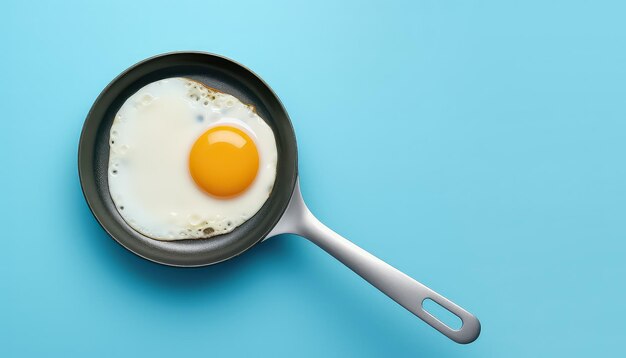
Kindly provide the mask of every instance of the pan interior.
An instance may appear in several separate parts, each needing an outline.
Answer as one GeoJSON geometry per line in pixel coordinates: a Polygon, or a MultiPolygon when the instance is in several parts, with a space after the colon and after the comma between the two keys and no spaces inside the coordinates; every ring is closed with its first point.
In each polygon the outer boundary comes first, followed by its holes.
{"type": "Polygon", "coordinates": [[[159,263],[175,266],[201,266],[220,262],[244,252],[265,237],[279,220],[287,205],[295,184],[297,165],[296,140],[291,123],[285,110],[277,97],[268,86],[253,73],[239,64],[219,56],[203,53],[184,52],[161,55],[141,62],[121,74],[103,91],[94,104],[85,122],[79,146],[79,173],[84,195],[95,217],[109,234],[126,248],[140,256],[159,263]],[[133,230],[120,216],[109,194],[108,183],[109,132],[115,115],[127,98],[149,83],[168,77],[187,77],[234,96],[244,103],[253,105],[259,114],[273,130],[278,150],[278,164],[274,187],[267,201],[255,215],[230,233],[206,239],[172,241],[168,242],[151,239],[133,230]]]}

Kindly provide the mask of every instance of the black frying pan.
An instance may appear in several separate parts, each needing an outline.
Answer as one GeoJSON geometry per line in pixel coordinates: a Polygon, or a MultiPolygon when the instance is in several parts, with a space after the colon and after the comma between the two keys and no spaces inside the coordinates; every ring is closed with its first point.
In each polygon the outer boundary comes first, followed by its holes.
{"type": "Polygon", "coordinates": [[[84,196],[94,216],[111,237],[127,249],[144,258],[165,265],[187,267],[210,265],[226,260],[244,252],[264,239],[284,233],[292,233],[305,237],[335,257],[397,302],[439,331],[458,343],[471,343],[480,334],[480,324],[476,317],[442,296],[390,266],[332,231],[314,217],[303,202],[298,186],[296,138],[289,118],[279,99],[264,81],[242,65],[221,56],[198,52],[175,52],[152,57],[129,68],[112,81],[102,92],[93,105],[85,121],[79,144],[78,159],[79,175],[84,196]],[[167,77],[187,77],[234,96],[244,103],[254,105],[258,113],[269,125],[273,131],[277,142],[278,160],[276,180],[272,192],[263,207],[250,219],[229,233],[206,239],[171,241],[159,241],[146,237],[132,229],[117,212],[108,190],[108,177],[109,133],[115,115],[126,99],[147,84],[167,77]],[[423,309],[423,302],[427,299],[434,301],[459,317],[463,327],[454,330],[423,309]]]}

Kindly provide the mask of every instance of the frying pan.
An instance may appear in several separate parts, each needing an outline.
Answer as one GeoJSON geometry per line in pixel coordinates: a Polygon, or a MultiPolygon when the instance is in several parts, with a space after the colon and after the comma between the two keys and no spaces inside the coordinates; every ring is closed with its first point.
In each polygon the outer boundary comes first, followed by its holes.
{"type": "Polygon", "coordinates": [[[105,88],[96,100],[86,118],[79,143],[78,164],[80,180],[84,196],[94,216],[108,234],[125,248],[141,257],[160,264],[182,267],[194,267],[215,264],[245,252],[263,240],[285,233],[296,234],[309,240],[333,256],[409,311],[452,340],[459,343],[471,343],[480,334],[480,323],[476,317],[446,298],[372,255],[331,230],[315,218],[305,204],[299,189],[296,138],[288,114],[278,98],[266,83],[244,66],[222,56],[199,52],[176,52],[159,55],[139,62],[122,73],[105,88]],[[258,113],[273,130],[277,144],[278,156],[277,173],[273,189],[267,201],[255,215],[230,233],[206,239],[171,241],[159,241],[146,237],[132,229],[117,212],[108,190],[108,178],[109,132],[115,115],[125,100],[145,85],[164,78],[180,76],[190,78],[222,91],[233,95],[245,103],[254,105],[258,113]],[[462,327],[454,330],[423,308],[425,299],[432,300],[460,318],[462,327]]]}

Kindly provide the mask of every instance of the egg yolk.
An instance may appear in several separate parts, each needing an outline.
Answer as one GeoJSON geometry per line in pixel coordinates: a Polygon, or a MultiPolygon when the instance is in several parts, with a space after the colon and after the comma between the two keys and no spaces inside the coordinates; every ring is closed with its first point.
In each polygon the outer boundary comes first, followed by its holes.
{"type": "Polygon", "coordinates": [[[259,164],[259,156],[255,143],[245,132],[237,128],[229,126],[217,126],[208,130],[197,139],[190,152],[189,159],[189,170],[196,184],[207,193],[218,198],[227,198],[237,196],[246,190],[252,183],[257,175],[259,164]]]}

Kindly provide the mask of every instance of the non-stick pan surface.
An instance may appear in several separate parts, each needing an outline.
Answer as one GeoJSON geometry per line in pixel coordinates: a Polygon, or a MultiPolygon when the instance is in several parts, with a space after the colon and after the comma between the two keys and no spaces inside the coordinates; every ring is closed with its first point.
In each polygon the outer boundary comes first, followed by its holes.
{"type": "Polygon", "coordinates": [[[257,75],[234,61],[213,54],[197,52],[177,52],[156,56],[136,64],[121,74],[104,89],[93,105],[85,121],[80,140],[78,152],[78,165],[81,184],[85,198],[95,217],[105,230],[119,243],[139,256],[158,263],[175,266],[200,266],[213,264],[228,259],[245,251],[263,239],[278,222],[286,208],[296,183],[297,173],[297,151],[295,135],[289,117],[277,96],[257,75]],[[173,241],[167,242],[150,239],[135,231],[122,219],[114,205],[108,189],[109,132],[115,115],[126,99],[147,84],[167,77],[188,77],[224,92],[234,95],[244,103],[254,105],[259,115],[272,127],[277,142],[278,160],[276,181],[269,198],[257,214],[230,233],[206,239],[173,241]]]}

